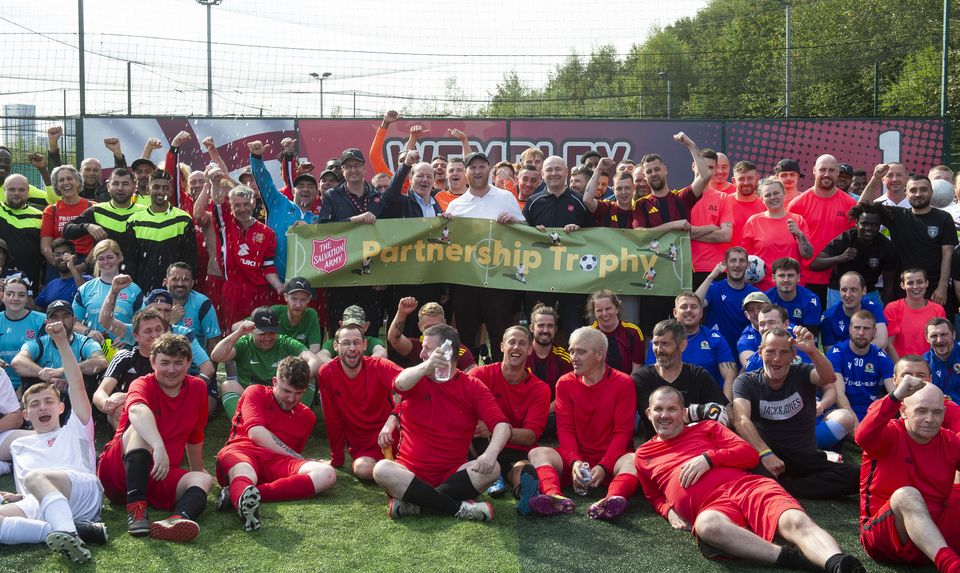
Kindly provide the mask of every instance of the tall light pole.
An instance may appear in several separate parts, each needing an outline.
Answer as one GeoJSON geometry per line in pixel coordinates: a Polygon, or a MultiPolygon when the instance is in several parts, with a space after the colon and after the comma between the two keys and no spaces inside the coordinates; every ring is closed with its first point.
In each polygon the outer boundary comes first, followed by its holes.
{"type": "Polygon", "coordinates": [[[784,113],[785,117],[789,118],[791,113],[791,103],[790,99],[791,87],[791,54],[792,32],[792,8],[790,0],[785,1],[785,81],[784,104],[784,113]]]}
{"type": "Polygon", "coordinates": [[[662,71],[658,72],[658,76],[662,79],[666,81],[666,89],[667,119],[671,119],[671,103],[672,87],[671,80],[667,71],[662,71]]]}
{"type": "Polygon", "coordinates": [[[319,80],[320,84],[320,117],[323,118],[324,116],[323,95],[324,95],[323,87],[323,83],[325,79],[329,78],[332,74],[331,72],[325,72],[322,74],[315,72],[311,72],[309,75],[314,78],[319,80]]]}
{"type": "Polygon", "coordinates": [[[212,60],[212,39],[211,8],[212,6],[221,4],[222,0],[195,0],[201,5],[206,6],[207,12],[207,104],[207,116],[213,116],[212,60]]]}

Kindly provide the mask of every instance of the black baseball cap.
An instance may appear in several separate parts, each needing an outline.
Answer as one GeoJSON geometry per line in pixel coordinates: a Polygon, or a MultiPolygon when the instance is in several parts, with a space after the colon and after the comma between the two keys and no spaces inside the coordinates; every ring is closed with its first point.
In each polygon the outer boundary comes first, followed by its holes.
{"type": "Polygon", "coordinates": [[[140,166],[144,165],[148,165],[154,169],[157,169],[156,165],[152,161],[143,158],[139,158],[135,160],[130,164],[130,169],[134,171],[140,166]]]}
{"type": "Polygon", "coordinates": [[[854,169],[852,165],[844,163],[841,163],[838,167],[838,171],[846,174],[850,176],[854,176],[854,169]]]}
{"type": "Polygon", "coordinates": [[[301,181],[308,181],[318,186],[317,178],[312,175],[308,173],[304,173],[299,175],[294,179],[293,184],[295,186],[301,181]]]}
{"type": "Polygon", "coordinates": [[[65,300],[55,300],[48,305],[46,311],[46,315],[48,318],[53,314],[59,311],[63,311],[67,312],[72,316],[74,315],[74,311],[72,307],[71,303],[65,300]]]}
{"type": "Polygon", "coordinates": [[[345,163],[349,160],[356,160],[362,163],[365,163],[364,157],[359,149],[355,148],[350,148],[343,151],[340,160],[341,165],[345,163]]]}
{"type": "Polygon", "coordinates": [[[320,173],[318,178],[321,182],[325,177],[331,176],[335,180],[339,182],[340,180],[340,176],[338,172],[332,169],[328,168],[320,173]]]}
{"type": "Polygon", "coordinates": [[[289,280],[286,285],[285,292],[288,294],[299,291],[307,292],[311,297],[314,295],[314,291],[308,280],[303,277],[294,277],[289,280]]]}
{"type": "Polygon", "coordinates": [[[255,326],[257,332],[262,333],[278,333],[280,328],[279,320],[277,316],[270,307],[258,307],[252,312],[251,319],[255,326]]]}
{"type": "Polygon", "coordinates": [[[799,163],[797,160],[786,158],[788,159],[783,159],[778,162],[775,168],[775,173],[792,172],[798,173],[802,177],[803,175],[800,169],[799,163]]]}
{"type": "Polygon", "coordinates": [[[479,159],[489,164],[490,162],[486,154],[482,152],[472,152],[465,157],[464,164],[465,166],[469,166],[474,160],[479,159]]]}
{"type": "Polygon", "coordinates": [[[147,306],[156,302],[166,302],[172,306],[174,303],[174,299],[171,293],[167,290],[158,288],[149,292],[144,299],[144,305],[147,306]]]}

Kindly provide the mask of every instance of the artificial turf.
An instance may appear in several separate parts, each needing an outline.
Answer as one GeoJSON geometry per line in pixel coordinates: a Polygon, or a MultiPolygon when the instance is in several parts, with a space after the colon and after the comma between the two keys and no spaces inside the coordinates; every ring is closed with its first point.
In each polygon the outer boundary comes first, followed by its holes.
{"type": "MultiPolygon", "coordinates": [[[[702,558],[689,533],[674,530],[637,494],[625,514],[613,522],[594,522],[586,517],[585,508],[594,498],[576,498],[579,507],[574,515],[545,518],[517,516],[512,495],[493,502],[496,517],[492,523],[467,522],[449,518],[418,516],[392,521],[387,516],[387,497],[375,484],[361,483],[347,471],[340,470],[335,488],[311,500],[261,505],[262,530],[245,534],[235,513],[215,513],[216,487],[209,497],[208,511],[199,518],[201,533],[197,540],[185,545],[127,536],[124,508],[107,504],[102,515],[112,538],[106,546],[92,547],[93,561],[78,567],[41,545],[0,546],[0,571],[23,572],[31,571],[178,572],[268,572],[303,571],[438,572],[455,571],[545,573],[559,571],[625,572],[772,571],[776,568],[737,560],[716,563],[702,558]]],[[[832,534],[844,549],[862,560],[868,571],[933,571],[882,566],[866,557],[857,539],[857,498],[852,497],[836,502],[802,502],[814,520],[832,534]]],[[[207,470],[213,471],[216,450],[225,442],[228,426],[222,412],[208,427],[204,450],[207,470]]],[[[321,422],[305,454],[311,457],[328,457],[328,447],[321,422]]],[[[98,424],[97,445],[101,448],[110,435],[98,424]]],[[[10,475],[0,477],[0,490],[12,491],[12,482],[10,475]]],[[[152,509],[151,518],[160,519],[167,515],[152,509]]]]}

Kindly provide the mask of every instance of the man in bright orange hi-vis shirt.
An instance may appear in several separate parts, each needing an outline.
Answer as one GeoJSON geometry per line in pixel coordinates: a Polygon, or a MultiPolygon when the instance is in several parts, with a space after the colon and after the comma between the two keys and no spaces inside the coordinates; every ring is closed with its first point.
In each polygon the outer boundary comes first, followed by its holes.
{"type": "Polygon", "coordinates": [[[721,165],[721,154],[711,149],[702,149],[701,153],[713,175],[710,183],[704,191],[700,199],[690,211],[691,254],[693,266],[693,284],[700,285],[716,265],[724,260],[724,254],[733,234],[734,218],[729,196],[726,190],[728,184],[732,192],[736,192],[736,187],[725,179],[730,169],[729,161],[724,155],[725,171],[720,182],[723,188],[717,187],[718,182],[716,177],[721,165]]]}

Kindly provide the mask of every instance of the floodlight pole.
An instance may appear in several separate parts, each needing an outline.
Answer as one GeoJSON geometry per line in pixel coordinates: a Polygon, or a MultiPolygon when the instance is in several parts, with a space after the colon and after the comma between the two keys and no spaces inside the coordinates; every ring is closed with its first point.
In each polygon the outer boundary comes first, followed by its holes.
{"type": "Polygon", "coordinates": [[[201,5],[206,6],[207,16],[207,109],[207,115],[212,117],[213,113],[212,59],[212,6],[221,4],[222,0],[195,0],[201,5]]]}

